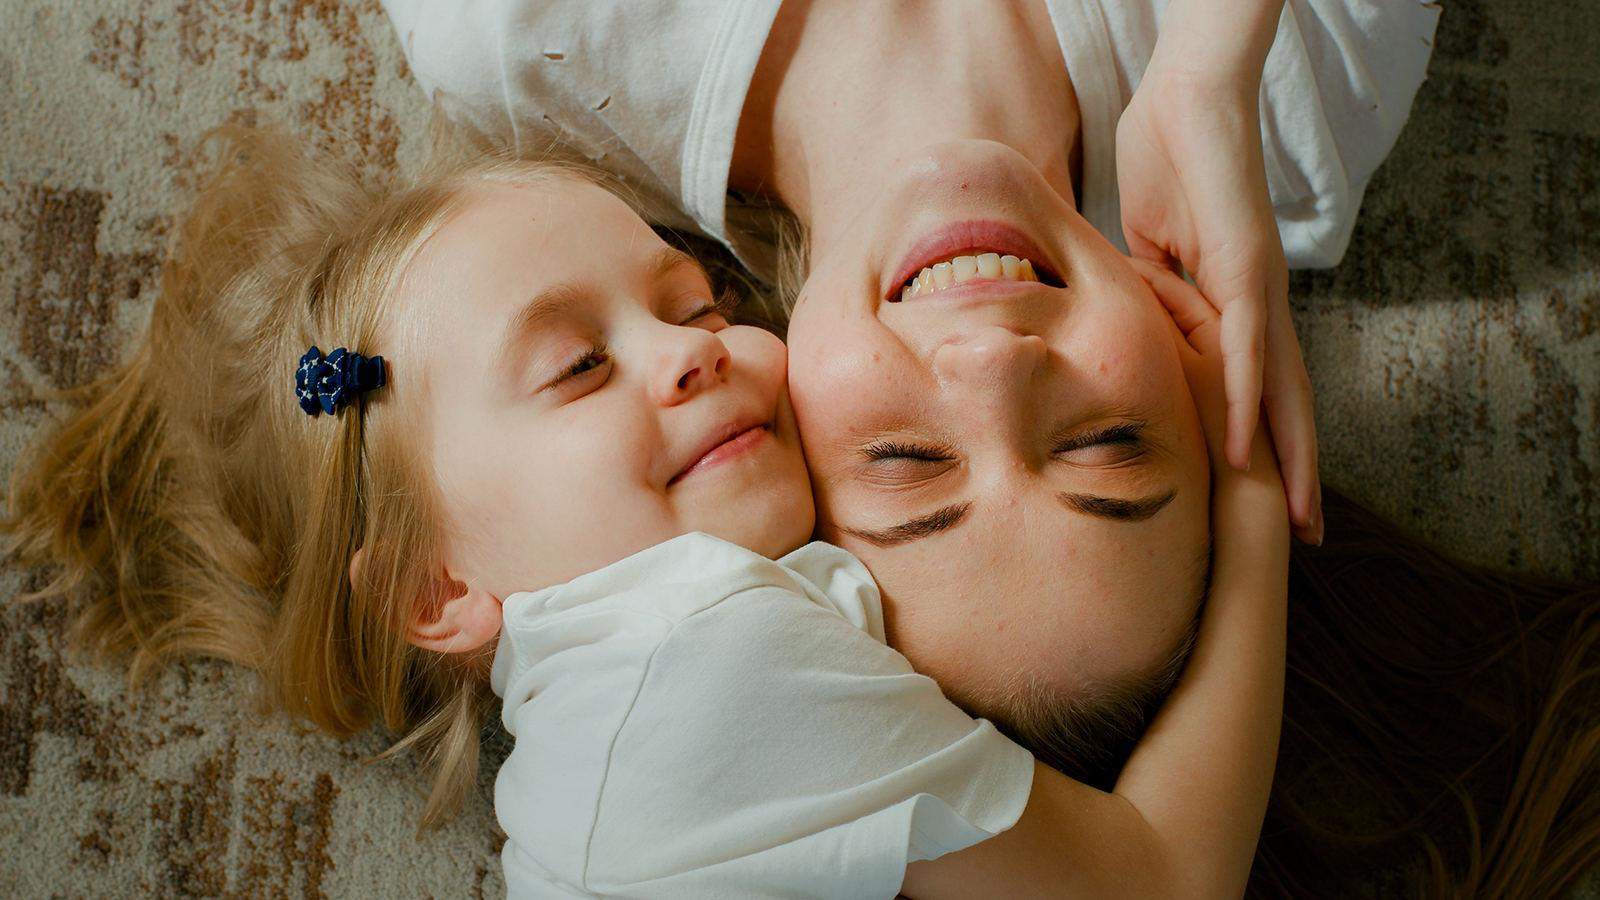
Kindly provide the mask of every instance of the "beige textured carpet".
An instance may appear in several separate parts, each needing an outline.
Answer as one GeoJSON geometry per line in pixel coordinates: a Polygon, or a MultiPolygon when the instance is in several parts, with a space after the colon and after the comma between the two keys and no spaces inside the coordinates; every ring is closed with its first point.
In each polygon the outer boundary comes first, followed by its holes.
{"type": "MultiPolygon", "coordinates": [[[[1349,257],[1337,271],[1296,276],[1294,300],[1318,397],[1326,478],[1462,555],[1501,564],[1600,578],[1600,0],[1461,0],[1446,3],[1429,80],[1396,153],[1374,179],[1349,257]]],[[[375,169],[402,169],[417,162],[427,114],[376,0],[0,0],[0,471],[51,414],[40,394],[101,373],[137,335],[154,295],[158,255],[187,181],[177,150],[208,127],[253,108],[301,133],[362,149],[375,169]]],[[[0,610],[0,897],[316,898],[501,896],[497,833],[486,797],[437,835],[414,839],[421,796],[409,761],[362,764],[385,746],[376,731],[343,744],[250,716],[251,676],[220,663],[196,662],[164,674],[150,691],[130,695],[117,671],[81,662],[63,648],[64,609],[50,604],[0,610]]],[[[0,599],[24,591],[38,573],[0,571],[0,599]]]]}

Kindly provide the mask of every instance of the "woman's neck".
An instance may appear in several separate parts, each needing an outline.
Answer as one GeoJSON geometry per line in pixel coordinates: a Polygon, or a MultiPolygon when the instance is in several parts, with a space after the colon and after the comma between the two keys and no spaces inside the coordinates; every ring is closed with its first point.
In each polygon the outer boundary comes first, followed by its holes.
{"type": "Polygon", "coordinates": [[[1074,198],[1079,119],[1075,97],[1044,0],[978,4],[949,0],[786,0],[774,25],[744,107],[729,180],[731,187],[777,199],[809,228],[812,248],[828,247],[888,174],[922,147],[951,140],[982,139],[1006,143],[1034,162],[1063,197],[1074,198]]]}

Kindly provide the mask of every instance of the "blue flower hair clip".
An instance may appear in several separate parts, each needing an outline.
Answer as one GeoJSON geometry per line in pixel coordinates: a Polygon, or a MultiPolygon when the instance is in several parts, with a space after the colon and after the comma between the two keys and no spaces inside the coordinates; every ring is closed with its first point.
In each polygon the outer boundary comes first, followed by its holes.
{"type": "Polygon", "coordinates": [[[384,359],[380,356],[367,358],[340,347],[324,358],[319,349],[313,345],[300,360],[295,375],[298,406],[309,415],[315,416],[320,412],[331,414],[342,405],[352,402],[359,393],[382,386],[385,382],[384,359]]]}

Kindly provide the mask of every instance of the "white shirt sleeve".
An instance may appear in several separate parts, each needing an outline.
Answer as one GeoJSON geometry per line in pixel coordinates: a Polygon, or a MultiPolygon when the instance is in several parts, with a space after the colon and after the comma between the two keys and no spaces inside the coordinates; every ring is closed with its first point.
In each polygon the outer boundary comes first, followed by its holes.
{"type": "Polygon", "coordinates": [[[726,240],[725,211],[727,182],[740,111],[781,0],[383,0],[416,79],[442,112],[504,145],[532,153],[574,151],[628,182],[645,213],[656,221],[726,240]]]}
{"type": "Polygon", "coordinates": [[[1261,103],[1264,155],[1273,204],[1289,265],[1296,268],[1331,267],[1339,262],[1347,247],[1365,188],[1375,171],[1394,146],[1425,75],[1440,6],[1414,0],[1289,0],[1264,69],[1261,103]]]}
{"type": "MultiPolygon", "coordinates": [[[[1415,0],[1287,0],[1264,70],[1261,97],[1262,141],[1269,188],[1286,255],[1292,268],[1328,267],[1343,257],[1367,182],[1394,145],[1425,74],[1440,7],[1415,0]]],[[[1104,235],[1125,252],[1115,162],[1115,124],[1141,82],[1170,0],[1047,0],[1080,106],[1083,172],[1079,210],[1104,235]]]]}
{"type": "MultiPolygon", "coordinates": [[[[841,614],[867,576],[844,551],[847,567],[802,559],[803,575],[704,536],[691,534],[620,563],[623,578],[598,590],[575,580],[579,593],[519,595],[507,602],[508,630],[496,661],[496,685],[506,696],[506,724],[518,741],[495,786],[497,812],[509,838],[503,857],[512,897],[894,897],[908,863],[969,846],[1015,824],[1031,787],[1032,757],[985,722],[968,718],[896,653],[841,614]],[[742,555],[735,568],[726,565],[729,550],[742,555]]],[[[881,629],[881,617],[869,609],[851,617],[881,629]]]]}

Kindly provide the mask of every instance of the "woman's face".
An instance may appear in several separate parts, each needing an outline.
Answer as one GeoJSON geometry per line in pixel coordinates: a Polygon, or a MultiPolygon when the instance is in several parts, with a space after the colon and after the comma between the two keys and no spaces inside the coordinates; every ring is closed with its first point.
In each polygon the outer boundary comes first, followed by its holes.
{"type": "Polygon", "coordinates": [[[1064,702],[1153,672],[1170,658],[1190,632],[1204,587],[1209,552],[1209,469],[1200,427],[1178,361],[1175,327],[1144,281],[1045,181],[1029,161],[1001,144],[973,141],[942,144],[905,163],[833,247],[817,248],[789,330],[791,392],[818,501],[818,534],[864,559],[883,589],[889,642],[971,711],[1006,721],[1037,705],[1064,702]],[[1040,283],[980,277],[902,301],[902,287],[926,266],[989,252],[1031,259],[1040,283]]]}

